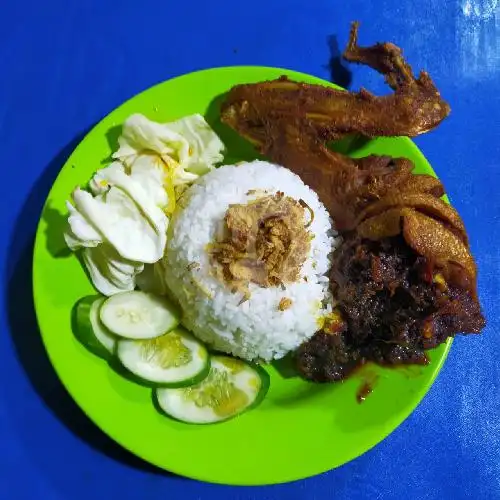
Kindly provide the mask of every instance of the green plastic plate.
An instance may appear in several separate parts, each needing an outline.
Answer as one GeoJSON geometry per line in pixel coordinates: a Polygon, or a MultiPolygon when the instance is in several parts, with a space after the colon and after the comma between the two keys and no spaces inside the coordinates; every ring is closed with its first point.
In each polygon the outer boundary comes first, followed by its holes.
{"type": "MultiPolygon", "coordinates": [[[[239,485],[256,485],[285,482],[315,475],[339,466],[359,456],[377,444],[398,427],[423,398],[440,370],[450,346],[450,342],[431,352],[429,366],[392,369],[369,366],[344,383],[317,385],[303,381],[286,370],[286,366],[267,368],[272,382],[268,395],[258,408],[228,422],[216,425],[194,426],[173,421],[159,414],[152,405],[151,390],[120,377],[102,360],[88,352],[77,340],[71,330],[71,309],[79,298],[95,292],[77,258],[66,251],[62,235],[65,222],[65,202],[76,185],[85,184],[94,171],[101,168],[115,147],[121,124],[131,113],[140,112],[156,121],[170,121],[196,112],[203,113],[228,146],[228,162],[256,158],[252,147],[218,122],[218,110],[223,94],[236,84],[272,79],[284,74],[301,81],[329,84],[312,76],[281,69],[261,67],[229,67],[200,71],[164,82],[132,98],[103,119],[78,146],[61,171],[48,196],[37,231],[33,273],[35,305],[42,336],[51,361],[62,382],[83,411],[106,433],[118,443],[146,461],[172,472],[205,481],[239,485]],[[374,385],[373,391],[361,405],[357,401],[358,390],[367,382],[374,385]]],[[[432,173],[431,167],[415,145],[408,138],[383,138],[359,144],[353,155],[360,156],[373,153],[407,157],[414,160],[418,172],[432,173]]]]}

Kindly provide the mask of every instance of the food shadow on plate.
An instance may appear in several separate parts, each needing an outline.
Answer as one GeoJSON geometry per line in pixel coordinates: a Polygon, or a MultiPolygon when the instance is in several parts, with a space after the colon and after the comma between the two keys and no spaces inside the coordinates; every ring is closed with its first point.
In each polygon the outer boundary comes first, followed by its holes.
{"type": "MultiPolygon", "coordinates": [[[[334,416],[334,425],[346,433],[356,433],[373,427],[386,428],[389,421],[404,420],[408,411],[407,399],[398,389],[394,390],[393,377],[400,377],[406,380],[422,376],[422,366],[408,365],[381,366],[369,361],[357,370],[347,382],[349,383],[348,390],[353,393],[348,405],[336,409],[334,416]]],[[[409,391],[414,392],[410,387],[409,391]]]]}
{"type": "Polygon", "coordinates": [[[114,161],[112,157],[113,152],[118,150],[118,139],[121,134],[122,130],[122,125],[116,125],[110,128],[109,128],[105,135],[108,143],[108,147],[111,153],[106,157],[102,159],[100,163],[103,165],[106,165],[114,161]]]}
{"type": "Polygon", "coordinates": [[[383,387],[390,373],[394,372],[404,378],[414,378],[422,375],[421,367],[381,367],[372,363],[368,363],[356,371],[351,377],[344,381],[319,383],[303,381],[299,384],[292,381],[289,390],[282,392],[273,398],[272,404],[282,408],[286,411],[303,408],[309,406],[323,409],[330,416],[332,425],[346,433],[354,433],[375,427],[384,427],[388,421],[404,417],[407,408],[401,395],[396,393],[387,396],[387,388],[383,387]],[[393,401],[387,401],[388,396],[393,401]]]}
{"type": "Polygon", "coordinates": [[[116,356],[112,356],[107,360],[109,368],[122,378],[139,386],[151,389],[157,388],[157,384],[141,379],[133,374],[122,365],[119,361],[116,356]]]}
{"type": "Polygon", "coordinates": [[[343,433],[357,433],[373,427],[386,428],[397,427],[399,424],[393,426],[390,422],[398,418],[399,413],[406,413],[400,417],[401,423],[406,417],[407,410],[402,406],[399,411],[395,411],[394,407],[391,403],[385,404],[378,404],[375,411],[371,404],[372,398],[376,398],[376,394],[372,394],[367,397],[366,401],[362,403],[356,402],[356,394],[353,394],[354,403],[352,403],[351,408],[335,408],[332,402],[333,418],[332,422],[335,427],[340,429],[343,433]]]}
{"type": "Polygon", "coordinates": [[[46,224],[45,234],[46,232],[46,247],[51,256],[58,258],[67,257],[71,255],[71,251],[68,247],[64,239],[63,232],[65,225],[67,222],[67,216],[51,206],[49,201],[42,212],[42,218],[46,224]]]}
{"type": "Polygon", "coordinates": [[[357,151],[364,147],[371,139],[365,137],[354,135],[349,135],[337,141],[329,143],[328,146],[333,150],[341,154],[349,156],[355,155],[357,151]]]}
{"type": "MultiPolygon", "coordinates": [[[[284,408],[286,410],[292,410],[296,408],[304,407],[305,404],[312,404],[319,398],[324,398],[324,394],[328,394],[332,396],[332,401],[334,401],[334,394],[337,387],[333,384],[319,383],[305,381],[299,385],[291,386],[289,390],[285,393],[275,397],[272,401],[273,405],[284,408]]],[[[334,406],[332,402],[332,410],[334,406]]]]}
{"type": "MultiPolygon", "coordinates": [[[[54,208],[49,201],[44,208],[41,217],[46,224],[46,248],[52,256],[58,258],[72,256],[72,251],[68,248],[63,235],[64,228],[67,223],[67,215],[54,208]]],[[[110,128],[106,133],[106,138],[111,152],[117,150],[118,146],[118,139],[121,133],[122,128],[121,124],[110,128]]],[[[61,169],[67,159],[71,154],[78,143],[72,142],[73,149],[69,149],[60,165],[59,170],[61,169]]],[[[107,165],[113,161],[111,154],[101,160],[101,165],[107,165]]],[[[86,131],[77,138],[80,143],[87,133],[86,131]]]]}
{"type": "MultiPolygon", "coordinates": [[[[11,236],[5,266],[9,271],[6,277],[6,302],[7,316],[14,352],[34,390],[57,419],[67,427],[72,434],[108,457],[130,467],[147,472],[178,477],[148,464],[121,447],[94,425],[68,394],[58,378],[48,358],[37,323],[33,300],[32,277],[32,264],[34,236],[42,208],[49,190],[57,175],[69,156],[87,132],[79,135],[64,148],[44,170],[40,178],[36,181],[23,206],[11,236]]],[[[49,230],[61,229],[58,218],[49,207],[48,216],[52,223],[49,230]]]]}
{"type": "Polygon", "coordinates": [[[319,396],[328,391],[332,392],[332,384],[323,384],[307,381],[301,377],[294,363],[293,353],[290,353],[284,357],[278,360],[274,360],[272,363],[273,368],[278,372],[279,376],[290,382],[290,390],[276,397],[273,401],[274,404],[281,407],[290,409],[297,406],[301,406],[305,403],[309,403],[319,396]]]}
{"type": "Polygon", "coordinates": [[[286,379],[295,378],[299,376],[299,374],[294,364],[293,354],[289,353],[284,357],[278,360],[274,360],[271,364],[276,370],[282,378],[286,379]]]}

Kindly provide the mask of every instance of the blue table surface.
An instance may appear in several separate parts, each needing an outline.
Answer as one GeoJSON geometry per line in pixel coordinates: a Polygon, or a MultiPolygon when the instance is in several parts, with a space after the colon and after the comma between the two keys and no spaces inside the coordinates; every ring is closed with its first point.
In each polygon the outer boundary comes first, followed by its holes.
{"type": "Polygon", "coordinates": [[[314,2],[255,0],[249,3],[214,1],[77,1],[63,0],[11,2],[0,0],[0,126],[1,218],[2,312],[0,316],[0,499],[77,499],[81,498],[160,499],[377,499],[500,498],[500,405],[499,322],[496,306],[499,301],[500,180],[498,127],[500,122],[500,2],[496,0],[318,0],[314,2]],[[62,389],[45,355],[34,316],[31,295],[31,256],[34,232],[43,201],[61,165],[85,133],[106,114],[128,98],[158,82],[205,67],[253,64],[286,67],[331,79],[331,58],[336,81],[354,88],[364,85],[375,92],[387,92],[380,76],[359,67],[346,72],[335,61],[339,46],[345,45],[350,20],[362,20],[361,43],[389,40],[401,45],[415,69],[427,68],[453,109],[451,116],[435,131],[416,140],[446,186],[452,201],[465,220],[479,268],[479,289],[488,323],[483,335],[457,339],[438,379],[416,411],[386,440],[357,460],[323,475],[287,485],[247,488],[204,484],[163,473],[124,451],[92,425],[62,389]]]}

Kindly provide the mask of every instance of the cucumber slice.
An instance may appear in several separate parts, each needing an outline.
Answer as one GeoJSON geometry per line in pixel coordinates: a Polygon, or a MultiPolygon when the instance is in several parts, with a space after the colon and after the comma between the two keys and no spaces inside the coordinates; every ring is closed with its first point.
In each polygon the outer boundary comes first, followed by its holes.
{"type": "Polygon", "coordinates": [[[267,374],[262,368],[251,365],[241,360],[224,356],[214,356],[211,360],[211,368],[208,377],[199,384],[184,389],[169,389],[157,388],[155,394],[157,406],[165,413],[173,418],[187,423],[204,424],[220,422],[236,416],[260,403],[267,392],[269,385],[269,378],[267,374]]]}
{"type": "Polygon", "coordinates": [[[100,312],[100,318],[105,326],[114,334],[127,339],[149,339],[158,337],[178,326],[180,320],[180,316],[176,308],[164,298],[140,291],[132,291],[114,295],[107,299],[102,306],[100,312]]]}
{"type": "Polygon", "coordinates": [[[177,328],[172,331],[154,339],[146,340],[122,340],[118,342],[116,353],[119,360],[126,369],[147,385],[151,383],[171,387],[184,387],[201,381],[208,375],[210,368],[209,356],[206,348],[183,328],[177,328]]]}
{"type": "Polygon", "coordinates": [[[82,298],[76,305],[74,320],[74,328],[75,334],[82,344],[95,354],[105,359],[109,359],[114,352],[116,345],[117,339],[103,324],[100,319],[99,313],[100,309],[106,298],[101,296],[90,296],[82,298]]]}

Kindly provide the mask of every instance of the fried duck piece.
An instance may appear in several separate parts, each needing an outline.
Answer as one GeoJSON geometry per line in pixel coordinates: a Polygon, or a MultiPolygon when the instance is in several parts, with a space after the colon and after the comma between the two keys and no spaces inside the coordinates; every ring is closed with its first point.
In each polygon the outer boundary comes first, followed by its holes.
{"type": "Polygon", "coordinates": [[[411,173],[413,165],[408,160],[373,156],[360,159],[351,159],[329,150],[305,122],[291,122],[274,118],[264,125],[270,132],[260,150],[271,159],[292,169],[317,191],[346,239],[336,255],[337,266],[332,274],[333,292],[344,318],[343,327],[331,333],[323,329],[301,346],[296,354],[297,367],[304,377],[319,382],[344,379],[364,360],[393,364],[426,362],[425,350],[436,346],[457,333],[479,333],[484,325],[476,290],[476,267],[468,246],[467,236],[462,220],[454,209],[438,198],[444,191],[439,181],[429,176],[416,176],[411,173]]]}
{"type": "Polygon", "coordinates": [[[427,175],[412,175],[413,164],[410,160],[403,158],[392,158],[388,156],[371,156],[359,159],[352,159],[328,149],[322,141],[317,137],[311,124],[297,119],[289,120],[272,115],[264,120],[265,138],[258,150],[271,160],[288,168],[300,176],[305,183],[315,190],[335,221],[337,229],[341,231],[352,230],[356,225],[356,220],[361,212],[372,203],[385,197],[391,192],[396,191],[402,196],[418,193],[427,194],[431,197],[444,195],[444,189],[439,180],[427,175]]]}
{"type": "Polygon", "coordinates": [[[403,60],[400,49],[389,43],[362,48],[357,45],[357,24],[354,23],[345,56],[357,62],[364,62],[385,74],[388,82],[396,91],[390,96],[369,98],[366,91],[356,94],[315,85],[300,84],[286,80],[236,86],[230,91],[222,110],[221,119],[253,143],[260,152],[275,162],[286,166],[300,176],[317,193],[335,220],[339,231],[354,229],[358,213],[371,203],[385,197],[391,191],[403,194],[423,193],[438,197],[445,193],[440,181],[429,175],[411,175],[413,164],[407,159],[373,156],[355,160],[332,151],[325,146],[325,139],[337,138],[346,133],[358,132],[367,135],[413,135],[428,130],[439,123],[449,113],[449,107],[442,100],[426,73],[415,79],[408,64],[403,60]],[[382,130],[393,120],[405,126],[382,130]],[[380,125],[370,129],[375,115],[379,117],[380,125]],[[419,116],[419,125],[409,123],[419,116]]]}
{"type": "Polygon", "coordinates": [[[344,56],[349,61],[367,65],[382,73],[394,92],[386,96],[375,96],[363,88],[358,92],[344,91],[318,85],[299,83],[283,78],[273,81],[235,86],[229,93],[222,107],[221,119],[257,146],[265,141],[266,135],[263,125],[266,117],[273,113],[291,119],[307,120],[313,125],[317,136],[325,140],[337,139],[345,135],[356,133],[367,137],[386,136],[416,136],[435,128],[450,112],[449,106],[443,99],[427,72],[422,72],[416,79],[410,67],[403,58],[401,49],[390,43],[378,44],[371,47],[359,47],[357,43],[358,33],[358,23],[353,23],[349,41],[344,56]]]}
{"type": "Polygon", "coordinates": [[[364,63],[383,73],[395,93],[386,97],[376,97],[364,90],[356,94],[337,91],[318,86],[300,84],[286,80],[237,87],[231,91],[223,110],[223,120],[254,143],[260,152],[298,174],[319,196],[328,209],[344,239],[335,256],[331,279],[332,291],[338,305],[341,318],[338,329],[324,328],[299,348],[296,359],[298,368],[305,377],[315,381],[339,380],[346,377],[365,360],[391,364],[426,362],[425,350],[436,346],[457,333],[479,333],[485,324],[476,295],[476,267],[470,251],[464,226],[457,213],[438,199],[445,192],[440,182],[432,177],[413,175],[410,160],[373,156],[360,159],[351,159],[328,149],[325,141],[351,133],[360,133],[364,135],[415,135],[434,128],[450,111],[425,72],[416,80],[397,47],[390,44],[379,44],[364,49],[357,45],[357,25],[354,25],[345,57],[353,61],[364,63]]]}

